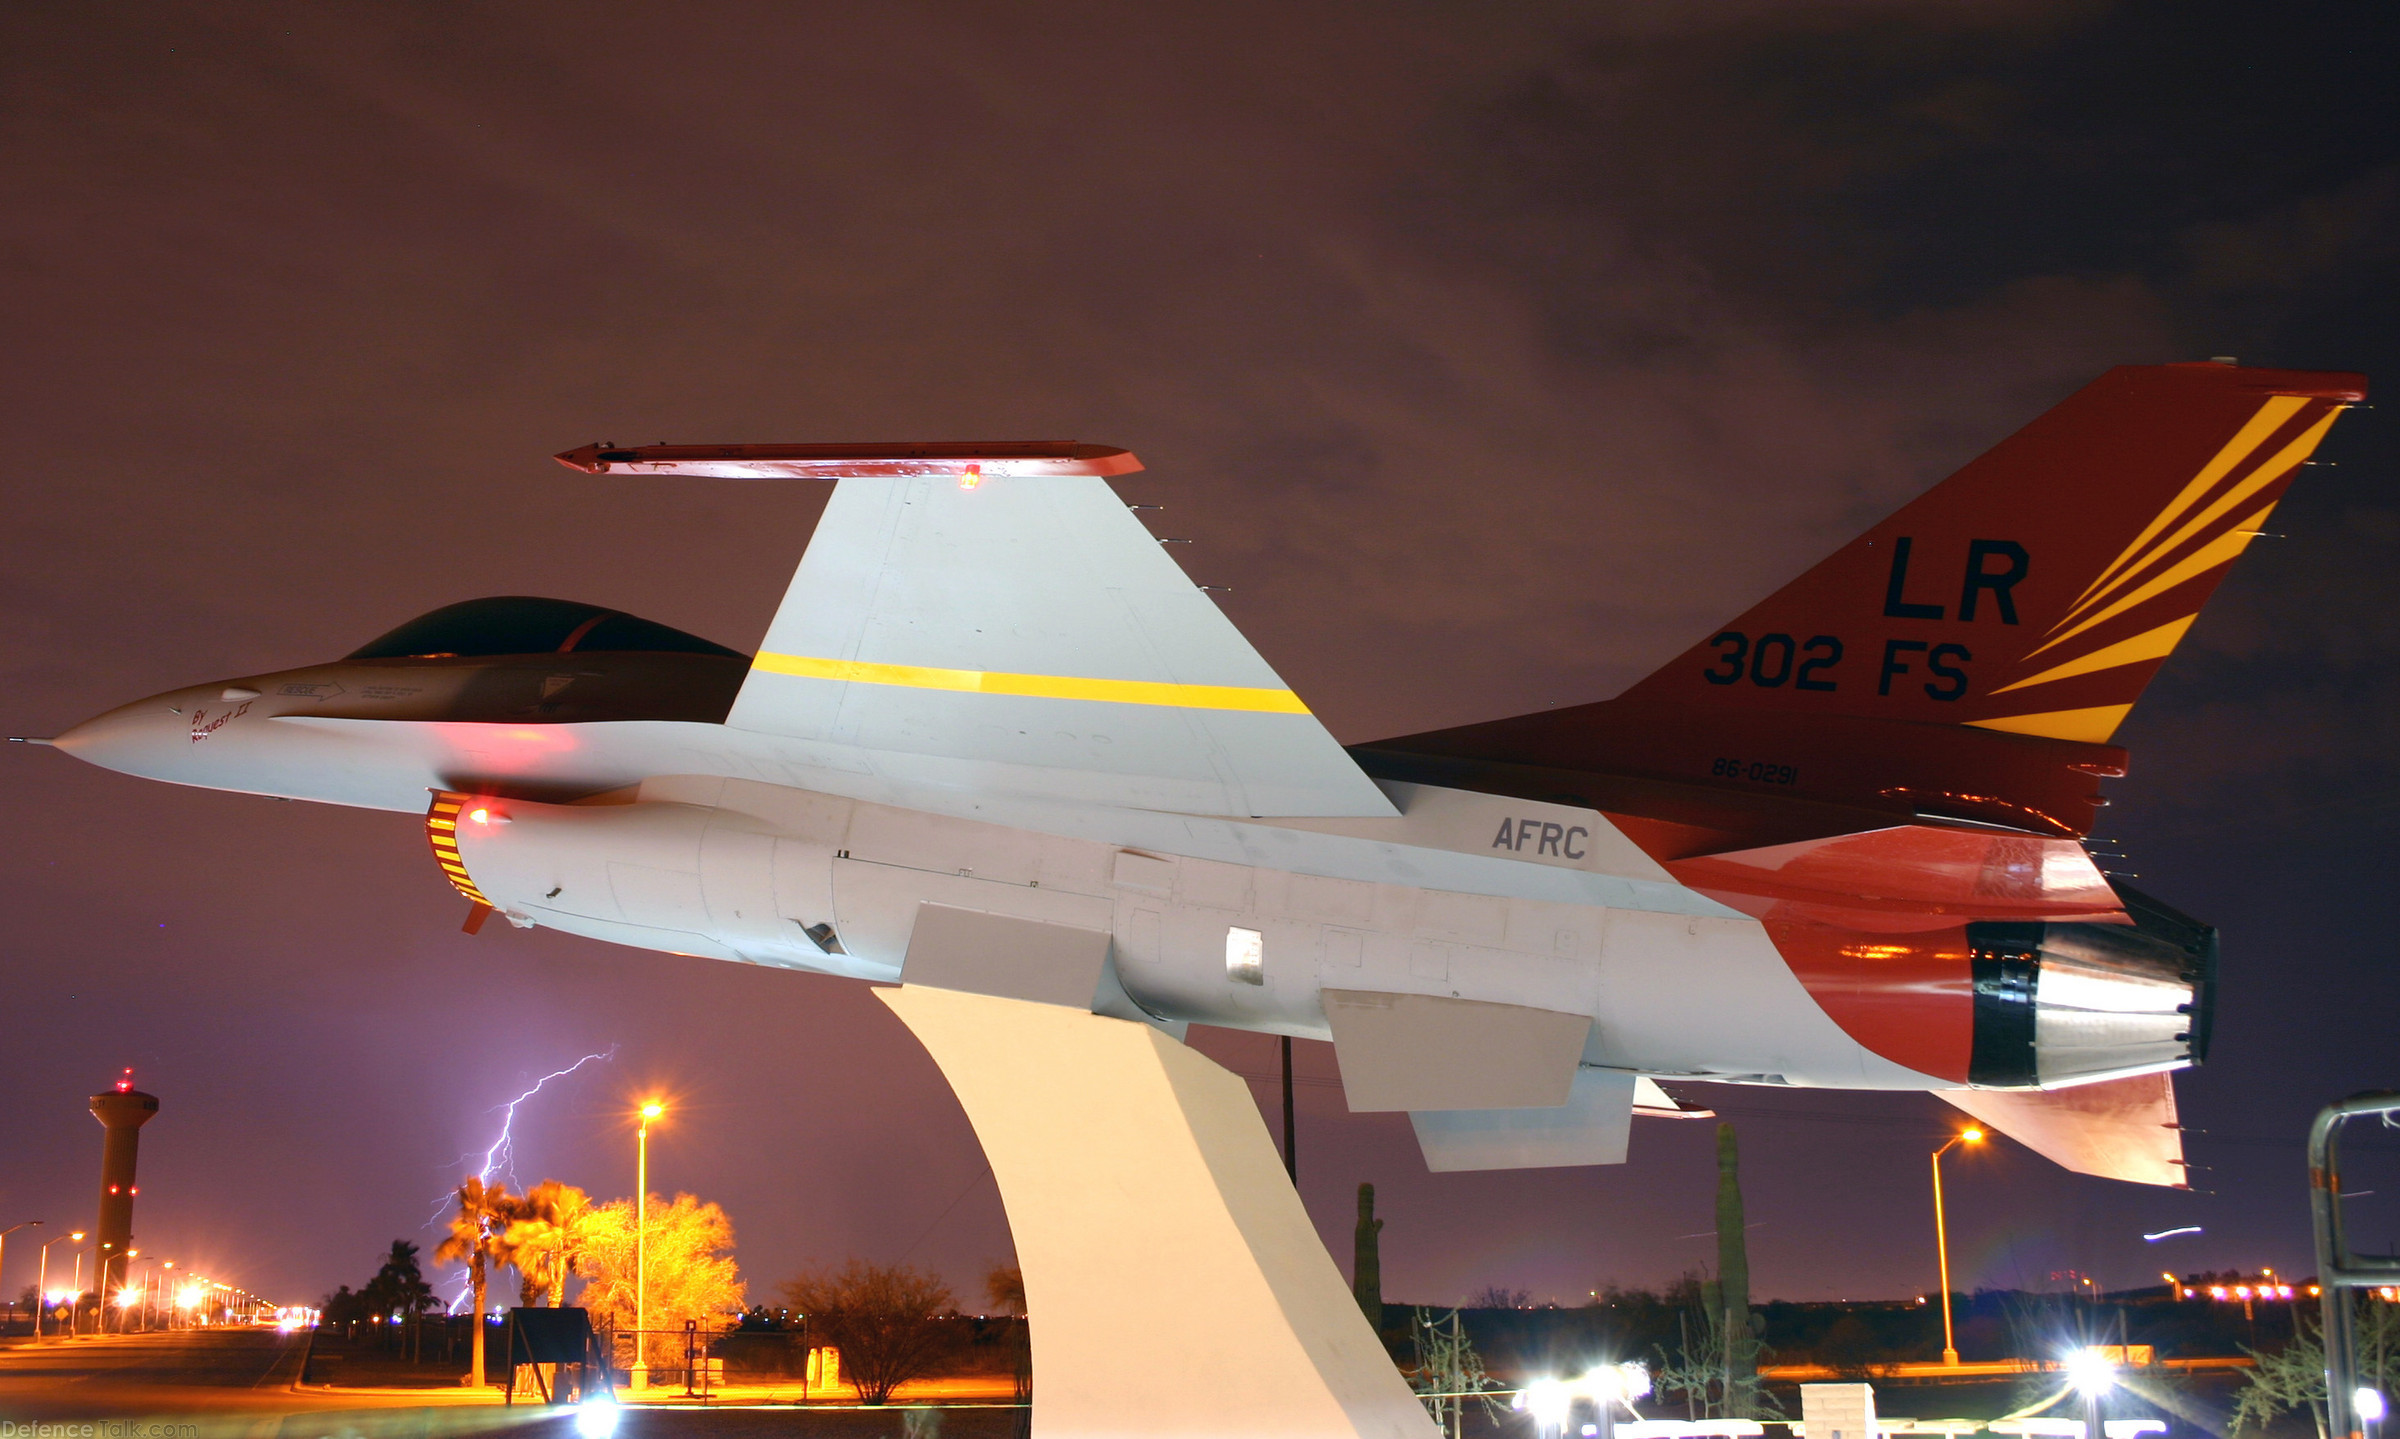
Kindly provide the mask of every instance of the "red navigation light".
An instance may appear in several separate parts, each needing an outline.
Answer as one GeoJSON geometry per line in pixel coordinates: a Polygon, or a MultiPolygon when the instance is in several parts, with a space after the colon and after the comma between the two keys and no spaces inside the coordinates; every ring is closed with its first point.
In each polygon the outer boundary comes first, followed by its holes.
{"type": "Polygon", "coordinates": [[[972,491],[980,485],[983,478],[981,463],[970,463],[964,469],[958,481],[958,487],[963,491],[972,491]]]}
{"type": "Polygon", "coordinates": [[[122,1072],[122,1077],[114,1086],[117,1092],[130,1092],[132,1088],[131,1067],[127,1067],[122,1072]]]}

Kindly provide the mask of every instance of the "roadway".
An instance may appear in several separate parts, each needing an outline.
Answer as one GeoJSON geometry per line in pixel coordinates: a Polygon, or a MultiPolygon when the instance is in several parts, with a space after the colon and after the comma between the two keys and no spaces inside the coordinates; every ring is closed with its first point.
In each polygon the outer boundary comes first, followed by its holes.
{"type": "MultiPolygon", "coordinates": [[[[527,1403],[505,1408],[497,1390],[312,1385],[293,1389],[307,1336],[243,1327],[0,1344],[0,1433],[44,1439],[451,1439],[485,1435],[520,1439],[577,1439],[569,1414],[527,1403]],[[29,1425],[63,1423],[71,1429],[35,1431],[29,1425]]],[[[726,1392],[705,1408],[682,1398],[680,1388],[629,1406],[613,1439],[741,1439],[805,1435],[836,1439],[884,1439],[895,1427],[894,1410],[796,1410],[784,1393],[726,1392]]],[[[956,1439],[998,1439],[1016,1434],[1021,1411],[972,1407],[945,1413],[943,1433],[956,1439]]],[[[925,1399],[958,1401],[965,1393],[928,1392],[925,1399]]]]}
{"type": "Polygon", "coordinates": [[[393,1402],[415,1406],[489,1403],[485,1396],[456,1391],[397,1391],[389,1398],[352,1392],[291,1391],[307,1336],[266,1329],[232,1327],[145,1334],[11,1342],[0,1348],[0,1420],[134,1419],[151,1415],[223,1415],[385,1407],[393,1402]]]}

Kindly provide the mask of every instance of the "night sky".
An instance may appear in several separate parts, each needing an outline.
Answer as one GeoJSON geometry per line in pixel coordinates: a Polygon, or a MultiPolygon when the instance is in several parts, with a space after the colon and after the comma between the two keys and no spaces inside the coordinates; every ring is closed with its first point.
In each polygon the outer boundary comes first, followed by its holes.
{"type": "MultiPolygon", "coordinates": [[[[2109,365],[2222,356],[2400,380],[2400,11],[2378,4],[2160,4],[19,5],[0,8],[0,378],[8,501],[0,536],[0,729],[39,736],[158,689],[326,660],[437,604],[504,592],[590,599],[748,648],[760,638],[824,497],[813,485],[581,477],[547,457],[580,443],[1067,437],[1134,448],[1181,561],[1346,742],[1608,697],[2109,365]]],[[[23,747],[0,753],[0,1220],[89,1226],[100,1136],[83,1103],[127,1065],[164,1106],[144,1135],[138,1245],[290,1301],[363,1280],[493,1142],[503,1101],[588,1052],[611,1052],[520,1108],[514,1176],[632,1192],[631,1099],[656,1087],[675,1107],[652,1141],[653,1186],[724,1203],[756,1298],[803,1267],[857,1256],[936,1267],[970,1298],[1010,1241],[981,1152],[930,1061],[863,986],[494,927],[472,939],[412,817],[174,789],[23,747]]],[[[2138,1284],[2164,1267],[2310,1269],[2299,1136],[2321,1102],[2400,1079],[2391,878],[2400,776],[2400,509],[2390,404],[2348,415],[2121,734],[2135,760],[2104,818],[2147,889],[2224,927],[2226,962],[2215,1058],[2180,1084],[2200,1193],[2073,1177],[2009,1143],[1947,1161],[1958,1285],[2138,1284]]],[[[1626,1167],[1429,1177],[1402,1115],[1344,1115],[1328,1046],[1301,1044],[1302,1193],[1346,1266],[1354,1184],[1379,1185],[1387,1297],[1451,1303],[1490,1283],[1572,1300],[1606,1283],[1659,1284],[1712,1257],[1710,1126],[1644,1120],[1626,1167]]],[[[1915,1295],[1933,1283],[1925,1159],[1948,1115],[1931,1099],[1691,1087],[1740,1122],[1759,1296],[1915,1295]]],[[[2400,1236],[2400,1164],[2351,1217],[2376,1248],[2400,1236]]],[[[1201,1031],[1203,1049],[1263,1078],[1272,1040],[1201,1031]]],[[[0,1286],[32,1282],[21,1230],[0,1286]]]]}

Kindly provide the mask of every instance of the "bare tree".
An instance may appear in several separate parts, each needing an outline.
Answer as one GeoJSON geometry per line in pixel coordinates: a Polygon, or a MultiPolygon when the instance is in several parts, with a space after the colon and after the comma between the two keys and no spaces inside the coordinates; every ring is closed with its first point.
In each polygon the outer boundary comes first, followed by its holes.
{"type": "Polygon", "coordinates": [[[951,1318],[954,1296],[938,1278],[905,1265],[881,1266],[854,1259],[837,1272],[806,1274],[781,1286],[789,1305],[806,1316],[812,1334],[835,1346],[841,1355],[841,1371],[864,1404],[883,1405],[902,1384],[932,1372],[957,1344],[958,1326],[951,1318]]]}
{"type": "MultiPolygon", "coordinates": [[[[1467,1398],[1498,1388],[1498,1382],[1489,1375],[1471,1339],[1466,1333],[1458,1309],[1436,1319],[1420,1307],[1412,1311],[1411,1332],[1416,1361],[1410,1384],[1426,1407],[1438,1431],[1456,1439],[1462,1434],[1467,1398]]],[[[1508,1413],[1499,1399],[1481,1397],[1487,1420],[1496,1425],[1508,1413]]]]}

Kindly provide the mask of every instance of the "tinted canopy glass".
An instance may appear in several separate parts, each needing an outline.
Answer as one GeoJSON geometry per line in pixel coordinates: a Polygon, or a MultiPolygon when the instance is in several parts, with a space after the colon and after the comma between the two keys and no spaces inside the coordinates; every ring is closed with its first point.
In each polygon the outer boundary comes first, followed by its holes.
{"type": "Polygon", "coordinates": [[[663,625],[593,605],[548,598],[514,596],[477,599],[446,606],[412,620],[347,656],[352,659],[419,657],[464,657],[579,652],[697,653],[745,658],[740,652],[663,625]]]}

